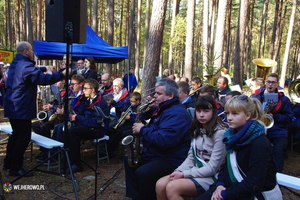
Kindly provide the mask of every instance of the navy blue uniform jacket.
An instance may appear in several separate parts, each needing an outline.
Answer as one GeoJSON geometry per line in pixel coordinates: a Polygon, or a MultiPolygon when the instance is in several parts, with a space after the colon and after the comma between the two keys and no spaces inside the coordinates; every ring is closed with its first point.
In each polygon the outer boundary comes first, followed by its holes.
{"type": "Polygon", "coordinates": [[[4,116],[13,119],[31,119],[36,118],[37,112],[36,100],[37,98],[37,85],[48,85],[53,84],[59,81],[65,77],[61,72],[56,72],[51,75],[49,74],[45,74],[42,72],[47,70],[43,67],[40,68],[35,66],[35,62],[24,56],[20,54],[17,54],[11,63],[11,65],[8,74],[8,79],[6,83],[7,91],[5,97],[4,116]]]}
{"type": "Polygon", "coordinates": [[[184,105],[180,104],[178,96],[173,98],[167,101],[161,103],[158,109],[149,114],[152,114],[150,122],[148,126],[143,126],[140,131],[140,133],[143,138],[143,148],[142,157],[145,162],[154,160],[159,159],[163,159],[168,160],[172,163],[177,167],[184,161],[187,156],[188,151],[190,147],[191,137],[189,131],[190,126],[192,121],[184,105]]]}

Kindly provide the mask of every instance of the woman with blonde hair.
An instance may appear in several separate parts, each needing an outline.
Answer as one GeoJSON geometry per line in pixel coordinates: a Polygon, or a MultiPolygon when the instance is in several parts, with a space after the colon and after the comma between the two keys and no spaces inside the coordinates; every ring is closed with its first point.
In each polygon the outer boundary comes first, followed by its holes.
{"type": "Polygon", "coordinates": [[[222,166],[216,183],[210,187],[208,191],[195,200],[205,199],[218,200],[228,199],[232,200],[237,199],[282,199],[282,195],[276,180],[276,169],[273,157],[273,149],[271,144],[265,134],[265,127],[261,120],[264,116],[261,104],[258,99],[250,98],[245,95],[241,95],[233,97],[226,102],[225,107],[228,123],[230,128],[225,132],[223,139],[227,152],[226,162],[222,166]]]}

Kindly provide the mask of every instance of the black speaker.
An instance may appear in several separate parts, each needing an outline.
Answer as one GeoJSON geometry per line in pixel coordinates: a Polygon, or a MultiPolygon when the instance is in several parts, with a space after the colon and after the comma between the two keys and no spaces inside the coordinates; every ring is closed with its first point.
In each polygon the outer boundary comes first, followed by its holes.
{"type": "Polygon", "coordinates": [[[86,34],[87,12],[87,0],[46,0],[45,4],[46,8],[46,41],[53,42],[63,42],[82,43],[86,43],[86,34]]]}

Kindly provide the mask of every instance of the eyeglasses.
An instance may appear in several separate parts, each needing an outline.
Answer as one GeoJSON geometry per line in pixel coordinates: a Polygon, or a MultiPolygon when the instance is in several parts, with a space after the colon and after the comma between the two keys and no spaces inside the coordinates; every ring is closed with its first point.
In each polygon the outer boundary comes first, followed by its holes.
{"type": "Polygon", "coordinates": [[[108,78],[107,80],[101,79],[101,81],[108,81],[108,78]]]}
{"type": "Polygon", "coordinates": [[[266,81],[267,84],[272,84],[273,85],[277,83],[278,82],[272,81],[266,81]]]}
{"type": "Polygon", "coordinates": [[[92,88],[88,88],[84,87],[83,90],[85,91],[89,89],[93,89],[92,88]]]}
{"type": "Polygon", "coordinates": [[[80,83],[70,83],[70,86],[78,85],[80,83]]]}

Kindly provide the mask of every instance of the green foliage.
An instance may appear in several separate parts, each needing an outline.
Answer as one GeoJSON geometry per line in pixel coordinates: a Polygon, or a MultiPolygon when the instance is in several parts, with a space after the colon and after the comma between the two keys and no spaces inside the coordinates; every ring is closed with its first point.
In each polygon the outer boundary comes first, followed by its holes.
{"type": "Polygon", "coordinates": [[[208,62],[204,65],[203,64],[203,69],[205,70],[207,74],[212,75],[214,75],[220,72],[220,70],[225,66],[221,66],[217,68],[216,69],[215,64],[216,60],[220,58],[220,56],[216,57],[215,58],[215,54],[214,56],[210,56],[206,54],[207,58],[208,58],[208,62]]]}

